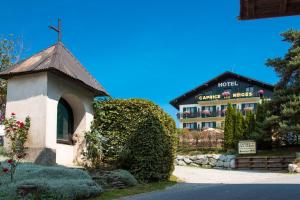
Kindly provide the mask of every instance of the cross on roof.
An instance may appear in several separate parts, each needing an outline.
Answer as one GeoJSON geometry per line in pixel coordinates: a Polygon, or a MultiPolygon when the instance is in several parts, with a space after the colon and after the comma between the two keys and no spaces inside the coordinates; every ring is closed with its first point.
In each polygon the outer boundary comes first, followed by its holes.
{"type": "Polygon", "coordinates": [[[58,26],[56,27],[51,25],[50,27],[49,25],[49,28],[57,32],[58,34],[58,39],[57,37],[58,42],[61,42],[61,19],[58,19],[58,26]]]}

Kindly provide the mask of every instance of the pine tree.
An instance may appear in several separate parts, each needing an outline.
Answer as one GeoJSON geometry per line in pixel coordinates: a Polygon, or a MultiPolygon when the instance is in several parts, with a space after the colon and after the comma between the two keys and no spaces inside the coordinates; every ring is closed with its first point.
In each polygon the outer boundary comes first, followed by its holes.
{"type": "Polygon", "coordinates": [[[246,114],[245,119],[243,125],[243,138],[246,139],[251,139],[252,135],[255,130],[255,126],[256,122],[255,119],[255,115],[250,111],[248,112],[246,112],[246,114]]]}
{"type": "Polygon", "coordinates": [[[234,132],[234,143],[235,147],[237,147],[239,140],[243,139],[243,125],[244,121],[242,113],[236,110],[235,109],[236,114],[235,115],[234,132]]]}
{"type": "Polygon", "coordinates": [[[282,34],[283,40],[287,42],[291,45],[288,51],[284,57],[280,57],[268,60],[267,63],[268,66],[273,68],[280,79],[276,85],[272,100],[267,103],[268,115],[265,121],[265,128],[271,131],[277,135],[283,136],[291,133],[300,135],[300,97],[299,99],[300,90],[300,31],[290,30],[282,34]]]}
{"type": "Polygon", "coordinates": [[[234,148],[234,116],[235,114],[233,109],[231,105],[232,104],[228,104],[225,117],[224,137],[224,146],[226,149],[230,149],[234,148]]]}

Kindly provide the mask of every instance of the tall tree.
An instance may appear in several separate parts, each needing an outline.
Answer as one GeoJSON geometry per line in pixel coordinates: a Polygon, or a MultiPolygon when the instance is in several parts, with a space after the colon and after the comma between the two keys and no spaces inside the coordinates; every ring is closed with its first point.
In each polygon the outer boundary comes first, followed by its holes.
{"type": "Polygon", "coordinates": [[[265,126],[276,135],[280,137],[290,134],[300,134],[300,100],[299,96],[300,92],[300,31],[290,30],[282,34],[283,41],[290,43],[290,47],[284,57],[279,57],[267,60],[267,66],[272,67],[280,79],[276,85],[272,100],[267,104],[268,110],[268,115],[265,121],[265,126]]]}
{"type": "Polygon", "coordinates": [[[250,111],[247,111],[246,114],[243,127],[244,131],[243,136],[244,139],[251,139],[252,135],[255,130],[255,123],[256,125],[255,117],[254,113],[250,111]]]}
{"type": "Polygon", "coordinates": [[[236,114],[235,115],[234,132],[234,140],[235,146],[236,148],[238,143],[243,137],[243,127],[244,119],[242,113],[235,109],[236,114]]]}
{"type": "Polygon", "coordinates": [[[225,116],[225,120],[224,135],[224,147],[227,149],[233,149],[235,147],[234,144],[234,127],[235,115],[233,107],[232,108],[231,104],[228,104],[225,116]]]}
{"type": "MultiPolygon", "coordinates": [[[[20,58],[20,56],[23,50],[23,43],[21,38],[16,38],[9,34],[8,38],[0,38],[0,71],[2,71],[8,68],[14,64],[12,63],[18,62],[20,58]]],[[[4,79],[0,79],[0,115],[4,115],[5,111],[6,101],[7,83],[4,79]]]]}

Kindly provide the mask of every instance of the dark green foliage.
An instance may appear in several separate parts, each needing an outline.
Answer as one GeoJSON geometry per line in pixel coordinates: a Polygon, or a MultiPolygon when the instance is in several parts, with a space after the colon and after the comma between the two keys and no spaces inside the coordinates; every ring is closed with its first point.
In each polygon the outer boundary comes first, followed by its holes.
{"type": "Polygon", "coordinates": [[[237,146],[237,145],[239,141],[239,140],[243,139],[244,130],[243,129],[244,119],[242,113],[238,111],[236,111],[234,125],[234,145],[237,146]]]}
{"type": "Polygon", "coordinates": [[[255,117],[254,113],[250,111],[249,111],[247,112],[246,113],[246,114],[243,127],[244,127],[244,131],[243,136],[244,139],[254,139],[252,138],[251,137],[253,132],[254,132],[256,124],[255,117]]]}
{"type": "Polygon", "coordinates": [[[270,149],[272,146],[272,136],[271,131],[270,131],[267,129],[266,128],[265,120],[267,115],[268,110],[267,109],[267,103],[263,101],[262,102],[262,103],[257,105],[257,108],[255,118],[256,123],[255,124],[255,128],[251,135],[250,139],[256,140],[258,149],[270,149]]]}
{"type": "Polygon", "coordinates": [[[85,133],[85,141],[86,147],[82,153],[85,161],[84,164],[86,167],[91,168],[99,168],[102,162],[103,156],[103,139],[104,141],[102,134],[96,129],[92,130],[94,131],[89,131],[85,133]]]}
{"type": "Polygon", "coordinates": [[[265,128],[272,132],[275,135],[281,137],[291,133],[299,135],[300,131],[300,101],[299,97],[300,91],[300,58],[299,60],[300,52],[300,31],[290,30],[282,34],[283,40],[287,42],[291,45],[288,51],[284,57],[278,57],[267,61],[268,66],[273,68],[280,79],[276,85],[274,95],[272,100],[268,104],[268,113],[267,117],[265,121],[265,128]]]}
{"type": "Polygon", "coordinates": [[[235,148],[234,135],[234,131],[235,115],[235,111],[231,105],[232,104],[228,104],[225,117],[224,137],[224,147],[227,149],[233,149],[235,148]]]}
{"type": "Polygon", "coordinates": [[[147,181],[167,179],[170,175],[173,169],[173,161],[175,156],[177,140],[176,126],[174,120],[168,115],[158,106],[149,101],[140,99],[136,99],[122,100],[114,99],[112,100],[95,102],[94,106],[95,112],[95,119],[92,127],[92,131],[96,130],[102,134],[105,139],[103,144],[104,162],[114,163],[126,168],[141,180],[147,181]]]}

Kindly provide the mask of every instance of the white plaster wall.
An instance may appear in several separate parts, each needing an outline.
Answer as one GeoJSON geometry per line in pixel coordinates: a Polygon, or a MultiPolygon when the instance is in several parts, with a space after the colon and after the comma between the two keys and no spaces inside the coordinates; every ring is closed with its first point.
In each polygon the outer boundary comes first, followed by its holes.
{"type": "Polygon", "coordinates": [[[52,73],[48,73],[47,107],[46,136],[46,148],[56,149],[56,161],[58,164],[69,165],[74,165],[76,160],[81,160],[76,157],[81,156],[81,153],[78,149],[78,145],[57,144],[56,140],[57,116],[57,108],[58,102],[60,98],[64,98],[70,105],[72,109],[74,117],[74,134],[80,135],[81,139],[84,137],[84,132],[90,130],[90,126],[92,122],[93,118],[93,110],[92,108],[93,94],[85,88],[79,86],[70,80],[52,73]]]}
{"type": "MultiPolygon", "coordinates": [[[[31,121],[30,134],[28,140],[28,145],[32,148],[43,148],[45,145],[46,113],[47,93],[47,73],[36,73],[38,74],[33,74],[14,77],[8,80],[7,91],[6,117],[10,117],[12,112],[16,113],[16,117],[20,120],[25,120],[26,116],[30,116],[31,121]]],[[[4,144],[7,145],[7,143],[4,144]]]]}
{"type": "MultiPolygon", "coordinates": [[[[75,134],[78,134],[82,140],[84,132],[90,130],[90,126],[93,119],[93,110],[92,108],[93,94],[88,90],[77,83],[64,77],[48,72],[39,73],[14,77],[8,80],[8,87],[6,111],[6,117],[9,117],[12,112],[15,112],[18,119],[24,120],[26,116],[30,116],[31,120],[30,134],[28,140],[28,147],[33,151],[29,151],[32,160],[36,159],[44,148],[50,149],[52,151],[56,153],[56,163],[70,166],[75,164],[74,161],[78,160],[81,154],[78,148],[78,145],[73,145],[57,144],[56,138],[57,120],[57,110],[58,102],[62,97],[69,103],[72,108],[74,117],[74,126],[75,134]]],[[[6,142],[4,146],[8,146],[6,142]]],[[[44,157],[41,159],[48,159],[44,157]]]]}

